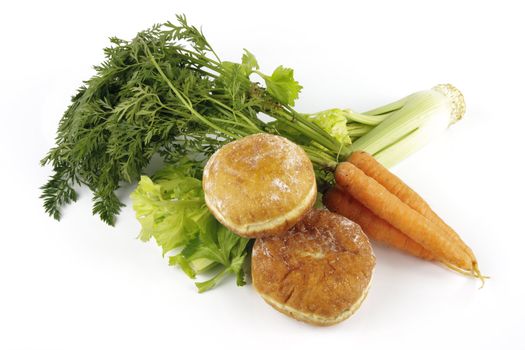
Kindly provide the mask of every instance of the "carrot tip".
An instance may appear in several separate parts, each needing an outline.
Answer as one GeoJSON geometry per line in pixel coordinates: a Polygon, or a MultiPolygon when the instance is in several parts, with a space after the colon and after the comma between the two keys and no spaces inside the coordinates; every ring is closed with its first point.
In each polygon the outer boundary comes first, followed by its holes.
{"type": "Polygon", "coordinates": [[[482,274],[481,273],[478,266],[477,261],[474,261],[472,270],[473,268],[472,274],[473,272],[474,277],[479,278],[481,282],[481,286],[478,288],[480,289],[484,287],[485,283],[485,279],[490,279],[490,276],[486,276],[482,274]]]}
{"type": "Polygon", "coordinates": [[[442,262],[442,264],[446,266],[448,268],[456,272],[466,276],[477,278],[481,281],[481,285],[479,289],[483,288],[485,283],[485,279],[489,279],[491,277],[483,275],[482,275],[479,269],[478,265],[476,261],[474,261],[472,265],[472,269],[470,271],[459,268],[458,267],[446,262],[442,262]]]}
{"type": "Polygon", "coordinates": [[[441,262],[441,264],[442,264],[448,268],[458,273],[463,275],[472,277],[475,274],[471,271],[468,271],[457,267],[447,262],[441,262]]]}

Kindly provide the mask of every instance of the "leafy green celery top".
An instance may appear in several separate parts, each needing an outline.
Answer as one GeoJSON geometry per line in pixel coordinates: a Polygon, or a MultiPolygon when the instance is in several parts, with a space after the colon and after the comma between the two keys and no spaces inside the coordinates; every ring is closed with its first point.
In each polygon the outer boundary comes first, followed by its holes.
{"type": "Polygon", "coordinates": [[[244,262],[247,255],[249,239],[239,237],[228,230],[215,219],[206,206],[201,181],[202,164],[184,159],[174,164],[166,166],[152,177],[142,176],[136,189],[131,195],[136,216],[142,227],[140,239],[147,241],[153,238],[162,249],[164,255],[178,248],[182,248],[177,254],[169,257],[170,265],[178,265],[191,278],[195,278],[198,274],[215,272],[214,276],[206,282],[196,282],[199,292],[203,292],[212,288],[224,277],[230,273],[236,275],[238,285],[244,285],[244,262]]]}

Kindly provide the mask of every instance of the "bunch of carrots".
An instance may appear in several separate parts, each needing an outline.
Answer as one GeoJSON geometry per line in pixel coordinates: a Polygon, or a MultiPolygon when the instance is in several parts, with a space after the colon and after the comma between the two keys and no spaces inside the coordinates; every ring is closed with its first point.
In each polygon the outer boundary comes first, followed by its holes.
{"type": "Polygon", "coordinates": [[[479,278],[483,284],[485,276],[480,273],[477,260],[473,252],[454,230],[443,221],[418,194],[366,152],[358,151],[353,153],[347,161],[339,164],[335,172],[336,186],[324,195],[324,202],[327,208],[344,216],[358,223],[367,235],[373,239],[399,249],[417,257],[427,260],[437,261],[458,272],[479,278]]]}

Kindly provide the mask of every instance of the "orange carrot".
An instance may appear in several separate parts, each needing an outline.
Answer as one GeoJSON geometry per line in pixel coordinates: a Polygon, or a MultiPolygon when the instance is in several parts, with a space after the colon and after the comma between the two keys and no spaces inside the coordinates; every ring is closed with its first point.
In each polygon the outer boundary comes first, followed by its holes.
{"type": "Polygon", "coordinates": [[[477,266],[477,261],[473,252],[464,242],[457,233],[438,216],[431,208],[426,201],[400,179],[392,173],[368,153],[362,151],[358,151],[352,153],[348,161],[363,171],[367,175],[374,179],[402,201],[410,207],[440,227],[449,238],[457,243],[470,257],[477,266]]]}
{"type": "Polygon", "coordinates": [[[454,241],[444,234],[440,227],[407,205],[374,179],[368,176],[361,170],[349,162],[343,162],[338,165],[335,174],[336,181],[338,185],[378,216],[399,230],[431,252],[436,259],[451,267],[474,273],[476,267],[470,256],[454,241]]]}
{"type": "Polygon", "coordinates": [[[377,216],[367,208],[349,195],[334,187],[323,196],[323,200],[326,207],[330,210],[346,217],[360,225],[363,230],[368,236],[377,241],[399,249],[414,256],[427,260],[434,260],[430,252],[388,223],[377,216]]]}

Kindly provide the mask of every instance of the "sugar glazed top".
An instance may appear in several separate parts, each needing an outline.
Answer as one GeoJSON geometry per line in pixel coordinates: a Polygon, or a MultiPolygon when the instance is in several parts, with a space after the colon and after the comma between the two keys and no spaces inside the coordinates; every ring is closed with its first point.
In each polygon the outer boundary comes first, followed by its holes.
{"type": "MultiPolygon", "coordinates": [[[[268,134],[255,134],[225,145],[210,158],[204,170],[203,181],[206,203],[218,220],[231,229],[248,231],[268,228],[278,225],[283,221],[292,220],[297,216],[301,216],[313,205],[317,191],[313,167],[305,152],[297,145],[282,137],[268,134]]],[[[286,227],[280,233],[290,227],[286,227]]]]}

